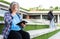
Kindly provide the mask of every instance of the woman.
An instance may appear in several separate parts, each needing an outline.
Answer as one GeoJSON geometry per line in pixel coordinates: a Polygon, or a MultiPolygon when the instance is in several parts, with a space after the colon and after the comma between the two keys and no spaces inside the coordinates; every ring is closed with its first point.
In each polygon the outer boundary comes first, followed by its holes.
{"type": "Polygon", "coordinates": [[[4,19],[5,23],[5,26],[3,31],[3,35],[4,39],[26,39],[30,39],[29,35],[29,33],[21,31],[22,29],[22,27],[18,25],[17,24],[22,21],[22,19],[21,15],[18,14],[19,8],[19,4],[15,2],[12,2],[10,5],[10,7],[9,12],[5,13],[4,19]],[[24,38],[21,36],[24,34],[25,35],[24,38]],[[21,32],[22,32],[24,33],[20,33],[21,32]],[[29,38],[27,38],[28,36],[29,38]]]}
{"type": "Polygon", "coordinates": [[[22,17],[18,14],[19,8],[19,4],[15,2],[13,2],[10,4],[10,8],[8,12],[6,12],[4,17],[5,25],[3,32],[3,35],[4,39],[10,39],[8,38],[13,39],[22,39],[22,38],[19,32],[16,32],[21,30],[21,28],[17,25],[15,24],[19,23],[22,19],[22,17]],[[12,37],[9,36],[12,35],[12,37]]]}
{"type": "Polygon", "coordinates": [[[53,28],[51,29],[55,28],[54,17],[53,12],[52,14],[52,10],[50,10],[48,14],[48,18],[50,21],[50,28],[53,28]]]}

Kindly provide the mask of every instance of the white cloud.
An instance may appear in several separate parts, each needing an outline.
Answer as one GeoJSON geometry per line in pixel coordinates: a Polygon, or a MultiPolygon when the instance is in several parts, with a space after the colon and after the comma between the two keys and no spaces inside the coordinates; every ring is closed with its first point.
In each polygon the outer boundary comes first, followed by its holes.
{"type": "Polygon", "coordinates": [[[15,1],[19,3],[21,7],[27,8],[34,7],[41,5],[43,6],[41,7],[48,8],[50,6],[60,6],[60,0],[4,0],[10,2],[15,1]]]}

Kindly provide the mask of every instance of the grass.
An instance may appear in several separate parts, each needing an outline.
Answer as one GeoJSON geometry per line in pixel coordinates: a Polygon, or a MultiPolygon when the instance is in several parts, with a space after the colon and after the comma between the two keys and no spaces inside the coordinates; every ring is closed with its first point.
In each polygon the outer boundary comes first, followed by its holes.
{"type": "Polygon", "coordinates": [[[47,39],[53,35],[60,31],[60,29],[46,34],[44,34],[43,35],[33,38],[34,39],[47,39]]]}
{"type": "Polygon", "coordinates": [[[27,31],[29,30],[33,30],[40,29],[49,28],[49,26],[47,25],[28,25],[23,29],[27,31]]]}
{"type": "Polygon", "coordinates": [[[0,2],[7,4],[11,4],[9,2],[2,0],[0,0],[0,2]]]}
{"type": "MultiPolygon", "coordinates": [[[[25,31],[32,30],[40,29],[49,28],[49,26],[47,25],[27,25],[24,29],[25,31]]],[[[0,24],[0,35],[2,32],[2,28],[3,30],[4,25],[0,24]]]]}
{"type": "Polygon", "coordinates": [[[4,19],[4,18],[0,16],[0,21],[3,21],[4,19]]]}
{"type": "Polygon", "coordinates": [[[0,34],[1,34],[3,29],[3,25],[0,25],[0,34]]]}

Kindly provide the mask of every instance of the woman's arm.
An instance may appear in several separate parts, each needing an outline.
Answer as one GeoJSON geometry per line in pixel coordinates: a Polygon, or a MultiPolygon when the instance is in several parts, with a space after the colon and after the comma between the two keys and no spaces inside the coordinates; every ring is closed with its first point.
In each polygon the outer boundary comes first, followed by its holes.
{"type": "Polygon", "coordinates": [[[12,17],[10,13],[5,13],[4,18],[5,22],[9,24],[12,22],[12,17]]]}
{"type": "Polygon", "coordinates": [[[4,17],[5,25],[3,29],[2,34],[4,38],[8,38],[7,37],[10,31],[10,27],[12,27],[10,25],[12,21],[12,18],[10,14],[9,13],[8,11],[7,13],[5,13],[4,17]],[[7,25],[6,26],[6,24],[7,24],[7,25]]]}

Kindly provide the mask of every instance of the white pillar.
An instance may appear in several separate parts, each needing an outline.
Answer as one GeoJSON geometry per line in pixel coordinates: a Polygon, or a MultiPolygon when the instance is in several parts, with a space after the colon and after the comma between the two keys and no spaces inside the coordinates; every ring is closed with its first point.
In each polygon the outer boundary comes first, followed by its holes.
{"type": "Polygon", "coordinates": [[[58,25],[59,23],[59,13],[58,15],[58,25]]]}
{"type": "Polygon", "coordinates": [[[42,13],[40,16],[40,17],[42,21],[42,13]]]}

